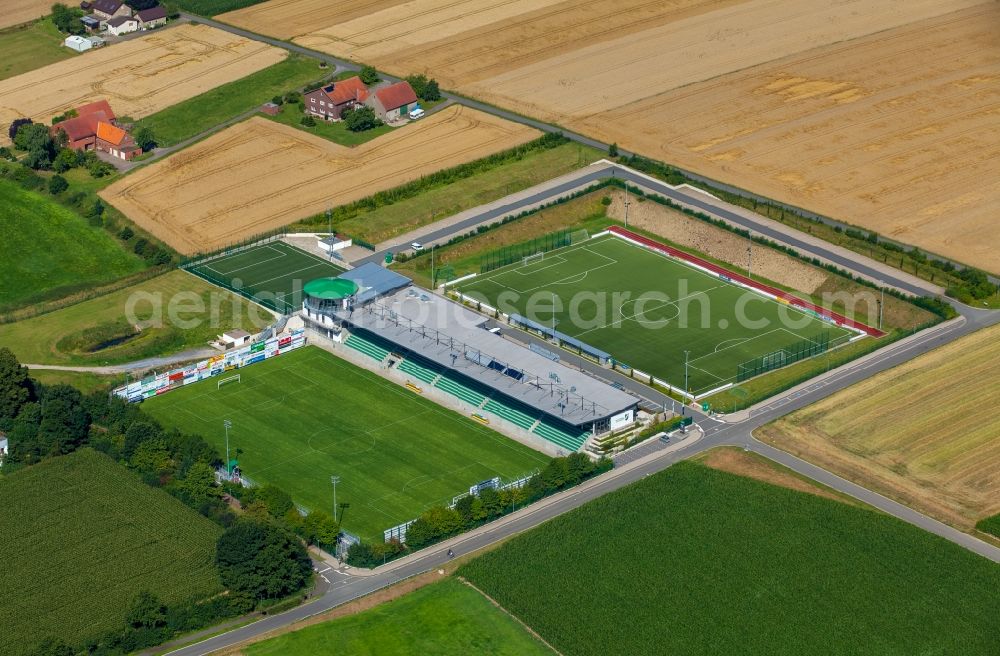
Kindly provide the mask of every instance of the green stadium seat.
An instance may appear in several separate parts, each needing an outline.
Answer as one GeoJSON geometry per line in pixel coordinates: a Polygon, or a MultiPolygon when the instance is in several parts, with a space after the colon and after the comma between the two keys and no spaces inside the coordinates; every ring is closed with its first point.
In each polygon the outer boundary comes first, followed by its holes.
{"type": "Polygon", "coordinates": [[[397,368],[401,371],[410,375],[419,380],[432,385],[439,375],[438,373],[408,360],[403,359],[399,364],[397,368]]]}
{"type": "Polygon", "coordinates": [[[384,360],[389,355],[389,351],[355,334],[351,334],[344,342],[345,345],[357,351],[367,355],[380,362],[384,360]]]}
{"type": "Polygon", "coordinates": [[[561,430],[543,422],[539,422],[532,432],[537,435],[555,444],[571,451],[578,451],[586,441],[589,436],[589,432],[584,432],[574,435],[561,430]]]}
{"type": "Polygon", "coordinates": [[[442,375],[435,384],[436,387],[472,405],[477,408],[481,407],[486,398],[485,396],[454,380],[444,375],[442,375]]]}
{"type": "Polygon", "coordinates": [[[489,399],[483,409],[496,415],[526,430],[531,430],[532,426],[536,423],[536,419],[526,414],[493,399],[489,399]]]}

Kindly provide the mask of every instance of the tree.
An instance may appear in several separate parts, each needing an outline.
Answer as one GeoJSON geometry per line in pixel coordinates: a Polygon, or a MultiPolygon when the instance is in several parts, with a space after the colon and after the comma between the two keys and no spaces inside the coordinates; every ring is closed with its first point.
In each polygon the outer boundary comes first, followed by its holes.
{"type": "Polygon", "coordinates": [[[8,134],[11,141],[15,141],[17,133],[20,127],[24,125],[30,125],[34,122],[29,118],[16,118],[11,124],[8,129],[8,134]]]}
{"type": "Polygon", "coordinates": [[[52,165],[53,170],[58,173],[62,173],[78,165],[79,159],[76,151],[68,148],[62,148],[53,160],[52,165]]]}
{"type": "Polygon", "coordinates": [[[271,102],[276,105],[281,106],[284,102],[284,98],[280,95],[276,95],[272,98],[271,102]]]}
{"type": "Polygon", "coordinates": [[[30,652],[30,656],[74,656],[74,650],[68,645],[60,639],[49,637],[42,641],[30,652]]]}
{"type": "Polygon", "coordinates": [[[304,519],[302,523],[302,530],[303,536],[308,542],[325,547],[331,547],[335,545],[340,531],[338,524],[330,514],[324,511],[311,511],[304,519]]]}
{"type": "Polygon", "coordinates": [[[380,81],[380,76],[377,70],[373,66],[367,65],[363,65],[359,73],[359,76],[362,82],[366,85],[371,85],[380,81]]]}
{"type": "Polygon", "coordinates": [[[241,519],[226,530],[218,540],[216,562],[222,583],[235,594],[257,600],[282,597],[299,590],[308,582],[311,572],[311,562],[305,548],[297,538],[284,529],[272,523],[241,519]]]}
{"type": "Polygon", "coordinates": [[[25,164],[33,169],[43,169],[49,167],[56,152],[56,145],[49,133],[48,128],[41,124],[21,125],[17,130],[14,139],[14,144],[17,149],[27,151],[28,155],[25,159],[25,164]]]}
{"type": "Polygon", "coordinates": [[[69,186],[67,181],[62,175],[54,175],[49,181],[48,187],[51,194],[56,195],[66,191],[69,186]]]}
{"type": "Polygon", "coordinates": [[[8,347],[0,347],[0,428],[7,427],[18,415],[24,405],[33,399],[34,393],[34,388],[28,374],[28,369],[20,364],[13,352],[8,347]]]}
{"type": "Polygon", "coordinates": [[[10,161],[15,161],[16,157],[8,147],[2,146],[0,149],[0,159],[4,159],[10,161]]]}
{"type": "Polygon", "coordinates": [[[130,240],[134,236],[134,232],[129,226],[125,226],[118,232],[118,236],[121,240],[126,241],[130,240]]]}
{"type": "Polygon", "coordinates": [[[482,503],[487,517],[494,517],[500,515],[504,510],[502,501],[497,491],[492,488],[486,488],[479,491],[479,498],[482,503]]]}
{"type": "Polygon", "coordinates": [[[455,504],[454,509],[461,518],[462,524],[467,527],[471,525],[474,520],[473,505],[476,498],[475,496],[470,494],[462,497],[455,504]]]}
{"type": "Polygon", "coordinates": [[[89,434],[90,416],[84,407],[81,393],[70,385],[61,384],[44,388],[41,405],[41,420],[39,424],[38,438],[41,444],[45,446],[48,455],[62,455],[74,451],[86,442],[89,434]]]}
{"type": "Polygon", "coordinates": [[[342,117],[348,130],[355,132],[365,131],[379,126],[383,124],[377,116],[372,108],[367,106],[359,106],[343,112],[342,117]]]}
{"type": "Polygon", "coordinates": [[[127,626],[134,629],[147,628],[158,628],[166,625],[166,618],[167,608],[156,596],[147,591],[141,591],[133,602],[126,617],[127,626]]]}
{"type": "Polygon", "coordinates": [[[619,157],[619,151],[617,143],[612,143],[608,149],[608,155],[611,157],[619,157]]]}
{"type": "Polygon", "coordinates": [[[305,114],[300,121],[303,126],[308,127],[314,127],[316,124],[315,120],[311,114],[305,114]]]}
{"type": "Polygon", "coordinates": [[[137,12],[152,8],[159,4],[159,0],[126,0],[125,4],[137,12]]]}
{"type": "Polygon", "coordinates": [[[157,146],[153,129],[147,126],[142,126],[137,129],[133,135],[136,143],[144,152],[148,152],[157,146]]]}
{"type": "Polygon", "coordinates": [[[82,34],[85,30],[80,20],[83,14],[83,12],[75,8],[71,9],[64,4],[58,3],[51,6],[52,20],[53,24],[62,32],[72,34],[82,34]]]}
{"type": "Polygon", "coordinates": [[[424,93],[421,98],[427,101],[435,101],[441,99],[441,92],[437,81],[432,79],[427,82],[424,93]]]}
{"type": "Polygon", "coordinates": [[[422,74],[416,74],[405,77],[405,79],[409,84],[419,98],[423,98],[428,80],[426,76],[422,74]]]}
{"type": "Polygon", "coordinates": [[[151,439],[140,443],[131,456],[130,463],[142,473],[150,476],[161,477],[173,471],[174,467],[170,453],[163,439],[151,439]]]}
{"type": "Polygon", "coordinates": [[[254,499],[263,502],[267,508],[269,514],[275,518],[280,518],[293,509],[294,505],[291,496],[283,490],[273,485],[267,485],[255,489],[254,499]]]}

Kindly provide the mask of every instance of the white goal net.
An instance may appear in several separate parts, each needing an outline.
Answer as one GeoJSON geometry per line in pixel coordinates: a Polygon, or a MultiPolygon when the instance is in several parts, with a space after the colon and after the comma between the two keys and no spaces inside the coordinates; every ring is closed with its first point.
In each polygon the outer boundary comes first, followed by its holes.
{"type": "Polygon", "coordinates": [[[544,252],[540,252],[532,255],[525,256],[523,259],[522,266],[527,266],[539,261],[543,261],[545,253],[544,252]]]}
{"type": "Polygon", "coordinates": [[[240,374],[236,374],[219,380],[217,384],[217,389],[229,383],[240,383],[240,374]]]}

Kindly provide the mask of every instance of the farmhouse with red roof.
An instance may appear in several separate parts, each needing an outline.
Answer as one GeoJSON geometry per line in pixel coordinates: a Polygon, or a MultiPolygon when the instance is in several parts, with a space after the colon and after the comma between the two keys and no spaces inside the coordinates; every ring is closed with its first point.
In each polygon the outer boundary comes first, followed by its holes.
{"type": "Polygon", "coordinates": [[[142,152],[128,132],[117,125],[114,113],[106,100],[100,100],[80,106],[76,110],[76,116],[54,124],[50,130],[53,135],[64,132],[67,138],[67,147],[76,150],[95,150],[108,153],[115,157],[129,161],[142,152]]]}
{"type": "Polygon", "coordinates": [[[328,85],[304,94],[305,112],[326,120],[339,120],[344,110],[365,103],[369,95],[366,87],[359,77],[355,76],[328,85]]]}
{"type": "Polygon", "coordinates": [[[372,107],[379,118],[386,122],[394,122],[406,117],[408,111],[419,102],[414,91],[408,82],[402,81],[391,85],[378,89],[371,95],[367,104],[372,107]]]}

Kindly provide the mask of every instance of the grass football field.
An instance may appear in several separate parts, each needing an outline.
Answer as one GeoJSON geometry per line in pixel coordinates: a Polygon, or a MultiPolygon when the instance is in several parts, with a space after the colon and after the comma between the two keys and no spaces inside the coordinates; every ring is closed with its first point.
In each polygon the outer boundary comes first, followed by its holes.
{"type": "Polygon", "coordinates": [[[782,488],[683,461],[662,472],[604,496],[518,536],[460,568],[458,572],[516,616],[565,656],[620,654],[728,654],[780,656],[815,654],[906,656],[918,654],[995,654],[1000,604],[1000,566],[961,547],[893,517],[810,494],[782,488]]]}
{"type": "Polygon", "coordinates": [[[547,253],[540,259],[513,264],[478,276],[458,286],[459,291],[508,313],[520,314],[611,354],[615,359],[683,389],[687,367],[688,388],[697,394],[735,381],[739,365],[761,357],[778,366],[804,347],[828,339],[831,345],[847,342],[851,332],[694,268],[608,234],[547,253]]]}
{"type": "Polygon", "coordinates": [[[4,555],[4,566],[0,568],[0,608],[4,608],[0,634],[0,653],[13,656],[31,653],[34,645],[50,636],[74,645],[122,629],[130,606],[141,591],[149,591],[168,604],[208,598],[221,590],[214,562],[215,544],[222,529],[165,492],[145,485],[137,476],[108,457],[88,448],[29,467],[0,479],[0,547],[4,555]]]}
{"type": "Polygon", "coordinates": [[[192,273],[224,288],[237,291],[263,305],[282,313],[290,313],[301,307],[302,289],[306,283],[317,278],[335,277],[346,270],[330,261],[280,241],[274,241],[234,254],[216,258],[188,269],[192,273]]]}
{"type": "Polygon", "coordinates": [[[231,420],[230,450],[242,449],[239,459],[243,473],[257,484],[273,483],[289,492],[297,503],[307,508],[331,509],[334,502],[330,476],[338,475],[337,501],[349,503],[343,523],[345,529],[366,538],[382,540],[382,531],[415,517],[430,504],[449,502],[472,484],[498,476],[510,480],[542,467],[550,458],[316,347],[309,346],[240,370],[241,381],[219,387],[214,379],[192,384],[144,402],[143,408],[164,425],[201,435],[225,452],[223,420],[231,420]]]}

